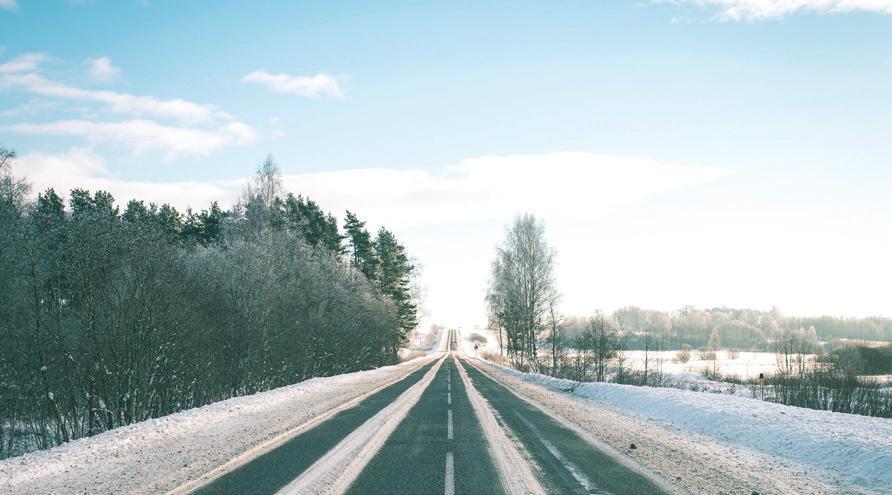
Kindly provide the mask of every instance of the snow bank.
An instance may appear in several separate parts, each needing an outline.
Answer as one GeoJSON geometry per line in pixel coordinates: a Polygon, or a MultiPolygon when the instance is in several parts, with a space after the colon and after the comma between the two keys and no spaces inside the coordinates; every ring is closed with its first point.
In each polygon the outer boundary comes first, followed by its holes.
{"type": "Polygon", "coordinates": [[[252,449],[262,449],[271,441],[321,415],[403,377],[436,357],[432,356],[374,370],[309,380],[270,391],[232,399],[112,430],[95,436],[74,441],[54,448],[0,461],[0,493],[132,493],[165,492],[198,478],[252,449]]]}
{"type": "Polygon", "coordinates": [[[519,372],[499,366],[502,371],[528,382],[536,383],[550,389],[570,392],[573,396],[622,413],[634,415],[655,423],[695,432],[724,443],[791,460],[806,466],[827,471],[819,475],[830,478],[845,478],[850,484],[881,493],[892,491],[892,420],[800,408],[730,396],[664,388],[641,387],[604,383],[582,383],[519,372]]]}

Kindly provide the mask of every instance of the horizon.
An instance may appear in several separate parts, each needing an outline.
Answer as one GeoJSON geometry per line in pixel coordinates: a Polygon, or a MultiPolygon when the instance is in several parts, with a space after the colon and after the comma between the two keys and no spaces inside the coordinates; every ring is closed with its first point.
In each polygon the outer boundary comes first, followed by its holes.
{"type": "Polygon", "coordinates": [[[281,167],[286,190],[309,197],[340,220],[349,208],[375,229],[386,225],[419,261],[429,323],[468,327],[485,324],[483,293],[496,246],[514,215],[530,211],[546,222],[546,237],[557,252],[557,280],[564,314],[581,316],[628,306],[671,312],[685,306],[771,310],[794,316],[890,317],[884,284],[892,277],[892,197],[892,140],[892,4],[729,1],[633,2],[453,6],[345,3],[242,5],[210,10],[169,2],[35,2],[6,0],[0,3],[5,35],[0,40],[0,143],[20,152],[13,172],[34,182],[34,194],[52,186],[66,198],[72,187],[109,190],[121,207],[131,198],[202,210],[215,201],[231,206],[256,166],[270,153],[281,167]],[[202,41],[185,47],[179,40],[192,38],[202,41]]]}

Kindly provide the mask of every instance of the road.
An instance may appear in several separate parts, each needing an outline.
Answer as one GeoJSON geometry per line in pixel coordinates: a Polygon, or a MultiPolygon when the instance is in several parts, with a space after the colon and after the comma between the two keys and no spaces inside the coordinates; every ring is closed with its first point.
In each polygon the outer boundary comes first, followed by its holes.
{"type": "Polygon", "coordinates": [[[194,492],[202,494],[241,493],[303,493],[400,494],[601,493],[622,494],[665,493],[662,483],[606,453],[569,426],[514,393],[468,359],[458,356],[455,332],[449,332],[446,355],[362,400],[358,405],[337,414],[270,451],[217,478],[194,492]]]}

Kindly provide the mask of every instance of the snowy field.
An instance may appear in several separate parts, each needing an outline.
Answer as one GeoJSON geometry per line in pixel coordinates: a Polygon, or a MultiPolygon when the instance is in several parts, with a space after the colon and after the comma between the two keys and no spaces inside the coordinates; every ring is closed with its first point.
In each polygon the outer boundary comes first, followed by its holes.
{"type": "MultiPolygon", "coordinates": [[[[745,379],[758,378],[760,373],[773,374],[778,370],[777,354],[768,352],[739,352],[736,358],[727,351],[717,351],[716,356],[717,371],[724,376],[745,379]]],[[[653,370],[661,366],[664,373],[675,374],[702,374],[707,369],[712,370],[713,360],[701,359],[701,353],[695,350],[690,351],[691,359],[686,363],[680,362],[677,357],[680,350],[658,352],[649,351],[648,356],[649,365],[653,370]]],[[[630,365],[633,369],[643,370],[645,361],[645,351],[635,350],[626,352],[630,365]]],[[[809,362],[814,362],[814,355],[807,355],[809,362]]]]}
{"type": "MultiPolygon", "coordinates": [[[[738,352],[736,357],[726,350],[716,352],[716,363],[718,372],[725,376],[743,379],[758,378],[760,373],[773,374],[778,370],[777,354],[769,352],[738,352]]],[[[690,359],[686,364],[678,360],[679,349],[658,352],[649,350],[647,358],[650,369],[660,369],[665,373],[686,377],[693,375],[703,375],[705,369],[712,369],[713,361],[709,359],[702,359],[701,353],[696,350],[690,350],[690,359]]],[[[485,329],[475,329],[462,332],[462,342],[466,352],[470,355],[474,355],[473,347],[475,342],[471,340],[471,336],[476,333],[486,339],[486,343],[478,344],[478,353],[488,352],[494,354],[499,354],[498,342],[493,332],[485,329]]],[[[641,350],[626,351],[627,365],[632,369],[643,370],[645,365],[645,352],[641,350]]],[[[806,355],[810,363],[814,361],[815,355],[806,355]]]]}

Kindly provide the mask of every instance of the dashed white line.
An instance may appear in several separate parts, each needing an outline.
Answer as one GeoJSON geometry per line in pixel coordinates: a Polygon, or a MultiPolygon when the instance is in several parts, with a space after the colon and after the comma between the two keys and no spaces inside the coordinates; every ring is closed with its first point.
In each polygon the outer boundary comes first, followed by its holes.
{"type": "Polygon", "coordinates": [[[453,421],[452,410],[450,409],[448,410],[447,425],[447,439],[452,441],[453,437],[453,421]]]}
{"type": "Polygon", "coordinates": [[[451,392],[448,392],[447,395],[447,401],[448,405],[452,405],[451,392]]]}
{"type": "Polygon", "coordinates": [[[446,452],[445,477],[445,489],[444,491],[445,495],[455,495],[454,478],[454,460],[452,452],[446,452]]]}

